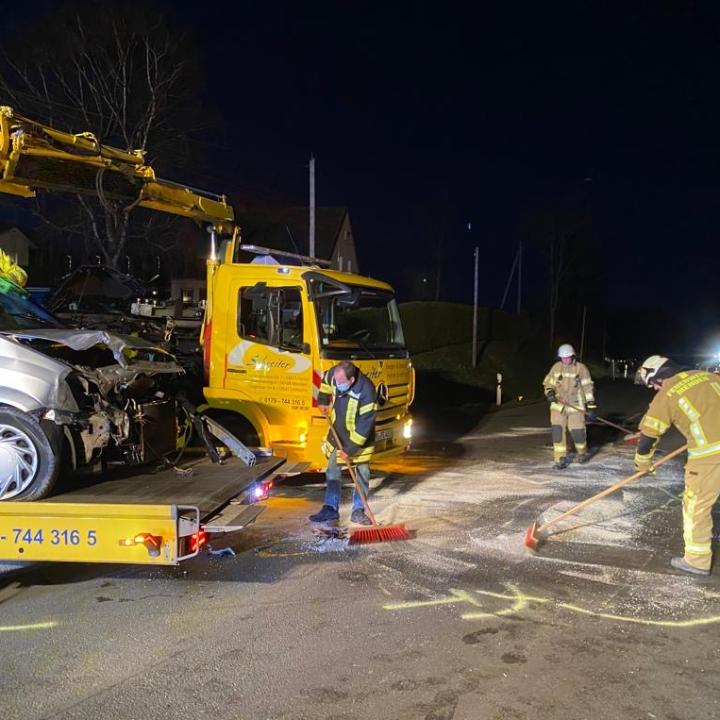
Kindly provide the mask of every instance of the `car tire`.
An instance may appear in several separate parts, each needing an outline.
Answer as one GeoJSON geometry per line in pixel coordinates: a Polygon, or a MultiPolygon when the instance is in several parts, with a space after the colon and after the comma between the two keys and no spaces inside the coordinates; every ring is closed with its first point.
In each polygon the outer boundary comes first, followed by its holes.
{"type": "Polygon", "coordinates": [[[61,461],[58,443],[55,449],[50,438],[38,421],[30,415],[12,407],[0,407],[0,501],[31,501],[41,499],[49,495],[56,483],[59,474],[61,461]]]}

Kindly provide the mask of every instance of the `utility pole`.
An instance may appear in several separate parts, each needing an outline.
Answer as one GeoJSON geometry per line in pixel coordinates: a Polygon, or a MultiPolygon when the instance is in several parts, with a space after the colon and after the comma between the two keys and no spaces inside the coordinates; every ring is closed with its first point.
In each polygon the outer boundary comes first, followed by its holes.
{"type": "Polygon", "coordinates": [[[315,258],[315,213],[316,209],[315,204],[315,163],[314,156],[311,154],[309,165],[309,200],[310,204],[309,213],[309,254],[311,258],[315,258]]]}
{"type": "Polygon", "coordinates": [[[585,304],[583,307],[583,314],[581,335],[580,358],[581,362],[583,360],[585,341],[586,323],[586,319],[587,307],[585,304]]]}
{"type": "Polygon", "coordinates": [[[474,369],[477,365],[477,327],[478,305],[478,274],[479,248],[476,246],[474,253],[474,291],[473,314],[472,343],[472,366],[474,369]]]}

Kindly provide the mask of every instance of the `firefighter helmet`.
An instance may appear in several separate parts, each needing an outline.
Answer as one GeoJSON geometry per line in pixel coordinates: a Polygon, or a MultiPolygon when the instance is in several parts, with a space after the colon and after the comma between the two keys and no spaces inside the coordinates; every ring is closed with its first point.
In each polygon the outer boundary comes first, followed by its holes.
{"type": "Polygon", "coordinates": [[[576,355],[575,351],[572,345],[567,343],[561,345],[558,350],[558,358],[565,358],[572,357],[576,355]]]}
{"type": "Polygon", "coordinates": [[[654,354],[646,359],[637,370],[635,378],[635,384],[648,386],[649,388],[652,382],[662,379],[657,375],[661,376],[665,374],[660,372],[669,362],[668,358],[654,354]]]}

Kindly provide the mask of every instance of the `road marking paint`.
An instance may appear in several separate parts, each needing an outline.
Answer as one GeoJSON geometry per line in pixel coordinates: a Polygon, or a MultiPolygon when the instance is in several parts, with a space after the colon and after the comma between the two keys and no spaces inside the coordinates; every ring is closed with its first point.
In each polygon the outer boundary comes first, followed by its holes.
{"type": "Polygon", "coordinates": [[[49,629],[58,626],[59,623],[55,621],[50,621],[48,622],[24,625],[4,626],[0,626],[0,632],[16,632],[43,629],[49,629]]]}
{"type": "Polygon", "coordinates": [[[498,600],[507,601],[510,605],[495,611],[471,611],[460,614],[463,620],[472,620],[487,619],[517,614],[528,609],[533,604],[543,604],[547,606],[580,614],[625,623],[673,628],[690,628],[720,623],[720,615],[711,615],[680,620],[659,620],[637,616],[629,616],[597,611],[561,601],[551,597],[543,597],[526,594],[516,584],[504,583],[505,593],[481,590],[469,591],[453,588],[448,590],[449,596],[435,600],[423,601],[411,601],[399,603],[385,604],[381,607],[387,610],[401,610],[457,604],[468,604],[474,607],[482,608],[483,604],[475,595],[498,600]]]}

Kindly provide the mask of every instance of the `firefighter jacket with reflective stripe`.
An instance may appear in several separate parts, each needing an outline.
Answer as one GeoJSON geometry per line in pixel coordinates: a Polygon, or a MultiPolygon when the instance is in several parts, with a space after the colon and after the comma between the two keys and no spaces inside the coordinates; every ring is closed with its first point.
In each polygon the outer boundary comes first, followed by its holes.
{"type": "MultiPolygon", "coordinates": [[[[361,372],[347,392],[340,392],[334,382],[335,366],[325,374],[321,384],[317,402],[319,406],[328,406],[332,403],[330,418],[339,436],[345,452],[356,462],[369,462],[374,450],[376,411],[376,390],[371,380],[361,372]]],[[[325,454],[328,458],[336,446],[333,434],[329,432],[323,444],[325,454]]]]}
{"type": "Polygon", "coordinates": [[[686,437],[688,445],[688,457],[691,462],[720,463],[720,379],[716,374],[693,370],[681,372],[663,381],[662,387],[656,394],[640,424],[641,436],[634,461],[642,466],[651,462],[658,439],[673,425],[686,437]]]}
{"type": "Polygon", "coordinates": [[[572,405],[584,412],[587,405],[595,406],[594,393],[594,385],[588,368],[582,363],[576,361],[567,367],[558,361],[552,367],[543,382],[544,390],[546,397],[551,390],[555,393],[557,401],[551,404],[551,410],[571,414],[579,411],[565,406],[572,405]]]}

